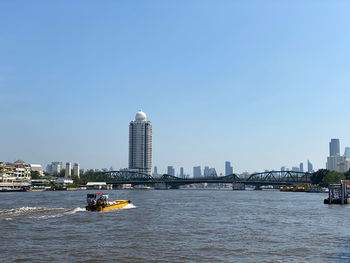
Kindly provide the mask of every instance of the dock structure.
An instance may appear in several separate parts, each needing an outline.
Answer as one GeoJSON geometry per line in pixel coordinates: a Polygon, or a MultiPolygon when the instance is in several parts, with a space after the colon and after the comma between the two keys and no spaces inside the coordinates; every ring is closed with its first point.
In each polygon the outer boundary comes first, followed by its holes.
{"type": "Polygon", "coordinates": [[[232,189],[235,190],[245,190],[245,184],[241,183],[233,183],[232,185],[232,189]]]}
{"type": "Polygon", "coordinates": [[[343,184],[330,184],[329,187],[329,197],[326,199],[324,199],[324,204],[349,204],[350,202],[349,197],[347,192],[347,188],[345,183],[341,183],[343,184]]]}
{"type": "Polygon", "coordinates": [[[112,184],[108,184],[105,182],[89,182],[86,184],[86,188],[89,190],[95,189],[96,190],[103,190],[101,189],[107,190],[111,190],[113,189],[113,185],[112,184]]]}

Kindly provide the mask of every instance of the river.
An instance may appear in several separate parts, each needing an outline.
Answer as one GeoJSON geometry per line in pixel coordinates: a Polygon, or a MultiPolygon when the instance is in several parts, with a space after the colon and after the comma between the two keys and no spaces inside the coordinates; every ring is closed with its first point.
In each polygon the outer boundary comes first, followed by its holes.
{"type": "Polygon", "coordinates": [[[86,195],[94,191],[55,191],[23,193],[0,193],[0,262],[7,262],[233,262],[350,262],[350,206],[332,205],[323,205],[323,199],[328,195],[312,193],[293,193],[274,191],[187,190],[109,190],[110,199],[129,199],[133,202],[127,208],[105,212],[86,212],[84,208],[86,195]]]}

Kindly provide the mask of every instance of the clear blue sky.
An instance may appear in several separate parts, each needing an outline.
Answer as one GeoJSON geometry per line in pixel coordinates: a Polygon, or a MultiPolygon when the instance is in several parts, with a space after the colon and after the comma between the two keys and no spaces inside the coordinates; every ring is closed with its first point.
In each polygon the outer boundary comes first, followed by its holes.
{"type": "Polygon", "coordinates": [[[45,164],[54,160],[77,162],[84,168],[127,167],[128,153],[128,124],[141,106],[153,124],[153,163],[163,173],[167,165],[183,166],[186,173],[192,173],[192,167],[196,165],[215,167],[219,173],[224,171],[224,162],[230,159],[236,172],[278,169],[283,165],[290,167],[310,159],[316,168],[325,167],[330,138],[340,138],[342,151],[345,146],[350,146],[349,98],[350,92],[350,2],[346,0],[288,1],[204,1],[25,1],[5,0],[0,2],[0,109],[1,117],[0,136],[1,140],[0,160],[11,161],[20,158],[28,162],[45,164]]]}

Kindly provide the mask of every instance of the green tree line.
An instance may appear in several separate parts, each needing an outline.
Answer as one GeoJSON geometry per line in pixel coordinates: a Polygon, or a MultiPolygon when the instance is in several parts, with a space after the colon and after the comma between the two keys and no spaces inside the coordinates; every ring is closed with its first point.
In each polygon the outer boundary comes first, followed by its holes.
{"type": "Polygon", "coordinates": [[[350,180],[350,171],[343,173],[335,171],[331,171],[326,169],[320,169],[312,174],[310,178],[312,183],[312,184],[316,184],[321,186],[328,187],[330,183],[331,184],[336,184],[341,182],[341,180],[350,180]]]}

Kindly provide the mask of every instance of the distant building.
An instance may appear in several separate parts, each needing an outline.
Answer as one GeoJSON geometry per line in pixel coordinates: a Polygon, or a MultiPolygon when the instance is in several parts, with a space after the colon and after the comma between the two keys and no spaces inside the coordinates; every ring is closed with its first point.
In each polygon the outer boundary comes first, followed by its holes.
{"type": "Polygon", "coordinates": [[[292,169],[291,170],[295,172],[299,172],[299,170],[300,172],[299,167],[292,167],[292,169]]]}
{"type": "Polygon", "coordinates": [[[71,176],[71,163],[69,162],[66,163],[65,174],[65,178],[70,178],[71,176]]]}
{"type": "Polygon", "coordinates": [[[350,158],[350,147],[345,147],[345,150],[344,155],[349,158],[350,158]]]}
{"type": "Polygon", "coordinates": [[[62,162],[51,162],[51,164],[48,164],[46,167],[46,172],[51,175],[59,174],[61,172],[62,168],[63,167],[62,162]]]}
{"type": "Polygon", "coordinates": [[[63,177],[59,177],[56,179],[56,183],[61,185],[65,185],[64,186],[68,184],[72,184],[73,182],[73,180],[69,178],[63,177]]]}
{"type": "Polygon", "coordinates": [[[225,164],[225,176],[233,174],[233,167],[232,167],[230,162],[228,161],[226,161],[225,164]]]}
{"type": "Polygon", "coordinates": [[[175,176],[175,168],[172,166],[168,166],[167,169],[167,174],[170,175],[175,176]]]}
{"type": "Polygon", "coordinates": [[[153,176],[152,174],[153,177],[158,177],[158,175],[157,166],[154,166],[153,176]]]}
{"type": "Polygon", "coordinates": [[[193,167],[193,177],[196,178],[201,177],[202,176],[201,171],[201,167],[199,166],[195,166],[197,167],[193,167]]]}
{"type": "Polygon", "coordinates": [[[138,169],[138,171],[146,173],[151,175],[152,163],[152,125],[151,121],[147,121],[146,114],[141,110],[135,115],[135,120],[130,122],[129,129],[129,169],[138,169]]]}
{"type": "Polygon", "coordinates": [[[180,167],[180,178],[184,178],[185,177],[184,172],[184,168],[182,167],[180,167]]]}
{"type": "Polygon", "coordinates": [[[248,172],[245,172],[241,173],[239,177],[243,179],[247,179],[251,176],[250,175],[248,172]]]}
{"type": "Polygon", "coordinates": [[[329,149],[330,153],[329,156],[333,156],[340,155],[340,143],[339,139],[331,139],[331,142],[329,144],[329,149]]]}
{"type": "Polygon", "coordinates": [[[300,172],[304,172],[303,164],[302,161],[299,165],[299,170],[300,172]]]}
{"type": "Polygon", "coordinates": [[[73,171],[73,175],[79,177],[80,177],[80,168],[79,163],[74,163],[73,171]]]}
{"type": "Polygon", "coordinates": [[[327,168],[328,170],[341,172],[343,173],[349,171],[350,167],[350,158],[349,158],[345,156],[335,155],[336,156],[331,156],[327,157],[327,168]]]}
{"type": "Polygon", "coordinates": [[[281,175],[282,177],[285,176],[286,172],[285,174],[286,168],[285,166],[282,166],[280,170],[281,170],[281,175]]]}
{"type": "Polygon", "coordinates": [[[217,173],[215,168],[210,168],[209,171],[209,176],[217,176],[217,173]]]}
{"type": "Polygon", "coordinates": [[[307,165],[309,174],[310,173],[314,172],[313,171],[313,167],[312,163],[308,160],[307,165]]]}
{"type": "Polygon", "coordinates": [[[29,165],[30,167],[30,171],[33,172],[34,172],[34,171],[39,173],[39,176],[44,176],[43,169],[42,170],[42,165],[40,164],[31,164],[29,165]]]}
{"type": "Polygon", "coordinates": [[[209,176],[209,166],[205,166],[203,171],[203,175],[206,177],[207,176],[209,176]]]}

